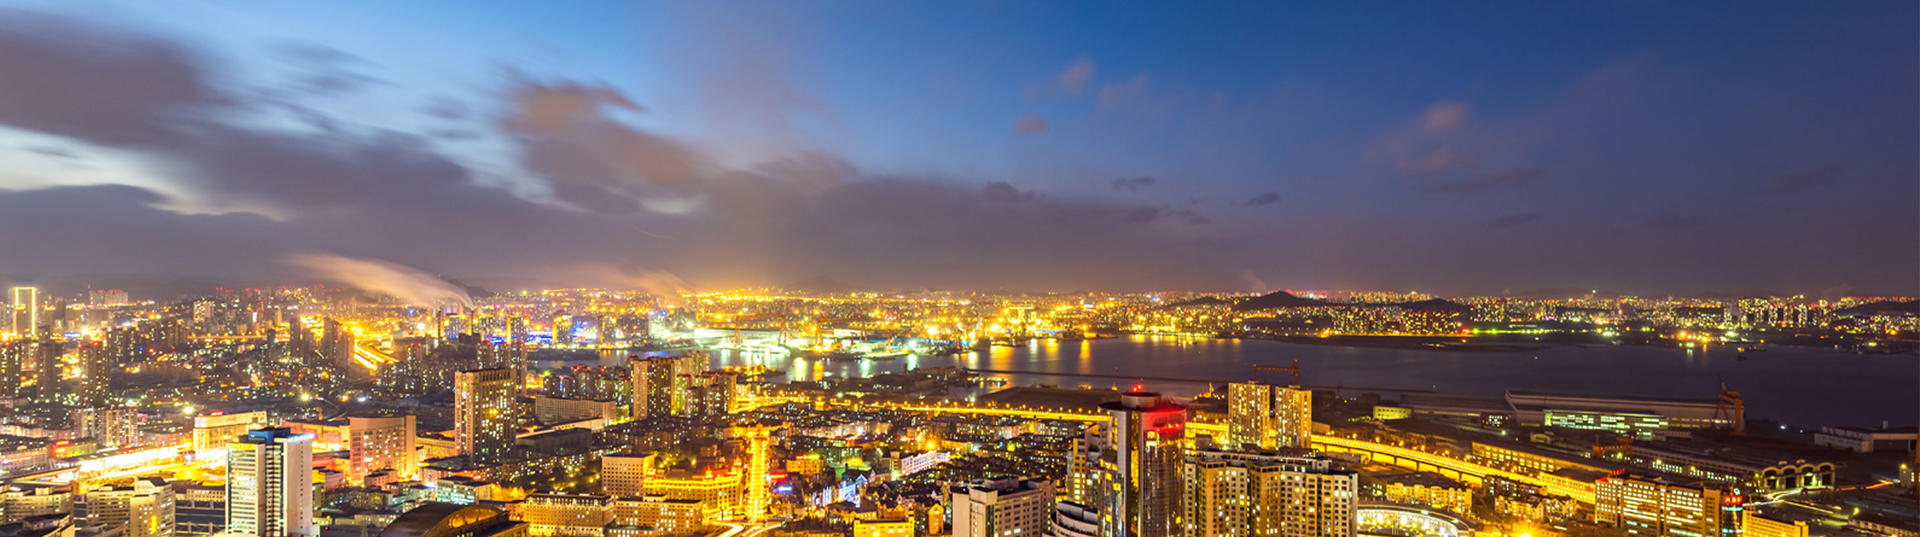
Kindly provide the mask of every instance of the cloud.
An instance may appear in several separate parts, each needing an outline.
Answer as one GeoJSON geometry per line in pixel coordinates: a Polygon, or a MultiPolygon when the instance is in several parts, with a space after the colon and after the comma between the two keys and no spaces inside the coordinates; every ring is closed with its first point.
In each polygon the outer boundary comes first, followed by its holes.
{"type": "Polygon", "coordinates": [[[1465,103],[1446,101],[1439,101],[1430,105],[1424,113],[1421,122],[1421,133],[1432,134],[1450,130],[1463,123],[1468,114],[1468,107],[1465,103]]]}
{"type": "Polygon", "coordinates": [[[1036,134],[1048,131],[1048,123],[1043,117],[1036,115],[1028,115],[1018,119],[1015,126],[1015,132],[1019,134],[1036,134]]]}
{"type": "Polygon", "coordinates": [[[1517,213],[1499,216],[1489,221],[1488,227],[1492,229],[1503,229],[1519,227],[1531,224],[1537,222],[1541,217],[1535,213],[1517,213]]]}
{"type": "Polygon", "coordinates": [[[311,272],[316,275],[366,291],[390,296],[410,305],[435,307],[452,306],[470,307],[473,301],[463,289],[436,276],[405,266],[377,260],[351,258],[319,252],[302,252],[286,256],[285,262],[311,272]]]}
{"type": "Polygon", "coordinates": [[[1282,196],[1276,192],[1265,192],[1256,195],[1248,199],[1245,203],[1249,206],[1261,206],[1274,205],[1283,201],[1282,196]]]}
{"type": "Polygon", "coordinates": [[[1415,158],[1402,157],[1396,160],[1396,168],[1405,174],[1416,175],[1445,173],[1459,169],[1469,164],[1470,160],[1465,154],[1458,151],[1446,148],[1441,148],[1423,157],[1415,158]]]}
{"type": "Polygon", "coordinates": [[[1522,186],[1535,182],[1545,176],[1545,170],[1538,168],[1511,168],[1485,173],[1476,173],[1447,178],[1433,178],[1423,179],[1420,183],[1421,190],[1430,193],[1474,193],[1503,188],[1522,186]]]}
{"type": "Polygon", "coordinates": [[[994,181],[986,184],[982,191],[982,197],[988,201],[999,202],[1023,202],[1033,200],[1036,195],[1031,191],[1022,191],[1017,189],[1009,183],[1002,181],[994,181]]]}
{"type": "Polygon", "coordinates": [[[438,97],[432,99],[421,108],[421,112],[431,117],[442,120],[451,121],[465,120],[470,114],[469,106],[463,101],[445,97],[438,97]]]}
{"type": "Polygon", "coordinates": [[[1097,101],[1098,108],[1106,109],[1117,108],[1136,101],[1146,95],[1150,88],[1151,78],[1149,74],[1142,72],[1123,82],[1109,83],[1102,86],[1098,94],[1097,101]]]}
{"type": "Polygon", "coordinates": [[[1028,91],[1030,96],[1039,98],[1052,97],[1077,97],[1084,93],[1096,74],[1096,66],[1091,60],[1083,58],[1074,61],[1052,77],[1041,83],[1029,86],[1028,91]]]}
{"type": "Polygon", "coordinates": [[[566,82],[545,83],[520,79],[511,93],[512,106],[499,123],[519,144],[521,165],[551,183],[554,194],[562,200],[585,209],[612,214],[624,214],[640,208],[639,200],[666,194],[685,194],[697,191],[717,168],[706,156],[679,141],[626,125],[609,115],[609,111],[643,112],[644,108],[613,87],[566,82]]]}
{"type": "Polygon", "coordinates": [[[1110,184],[1114,190],[1125,190],[1129,192],[1136,192],[1145,187],[1155,184],[1156,178],[1149,176],[1140,176],[1138,177],[1113,179],[1110,184]]]}
{"type": "Polygon", "coordinates": [[[22,147],[23,150],[43,156],[51,158],[66,160],[76,160],[81,158],[78,153],[70,149],[55,146],[36,145],[22,147]]]}
{"type": "Polygon", "coordinates": [[[1831,181],[1839,174],[1839,167],[1828,164],[1795,170],[1777,175],[1770,178],[1760,184],[1758,191],[1767,194],[1786,194],[1799,192],[1831,181]]]}

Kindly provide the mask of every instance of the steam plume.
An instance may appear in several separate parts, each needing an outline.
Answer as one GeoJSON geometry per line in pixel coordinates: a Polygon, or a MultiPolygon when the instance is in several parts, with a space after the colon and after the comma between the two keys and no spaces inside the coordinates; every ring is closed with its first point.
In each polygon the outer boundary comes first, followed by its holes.
{"type": "Polygon", "coordinates": [[[302,252],[289,255],[284,259],[286,263],[304,268],[316,274],[365,291],[387,295],[412,305],[431,306],[472,306],[472,300],[464,290],[444,280],[413,268],[377,260],[357,259],[319,252],[302,252]]]}

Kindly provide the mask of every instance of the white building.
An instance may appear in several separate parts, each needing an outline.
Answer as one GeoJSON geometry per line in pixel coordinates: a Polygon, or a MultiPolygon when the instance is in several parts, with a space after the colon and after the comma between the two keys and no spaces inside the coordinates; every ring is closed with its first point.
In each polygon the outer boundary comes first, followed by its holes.
{"type": "Polygon", "coordinates": [[[286,428],[253,430],[229,444],[227,466],[226,533],[233,536],[266,537],[312,536],[317,534],[313,521],[313,490],[312,435],[296,435],[286,428]]]}

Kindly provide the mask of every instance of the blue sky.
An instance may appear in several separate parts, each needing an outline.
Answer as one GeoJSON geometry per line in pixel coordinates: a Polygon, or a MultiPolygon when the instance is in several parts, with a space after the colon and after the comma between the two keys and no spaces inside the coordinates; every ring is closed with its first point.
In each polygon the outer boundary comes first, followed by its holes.
{"type": "MultiPolygon", "coordinates": [[[[1043,2],[485,3],[424,2],[21,3],[18,11],[69,21],[117,39],[150,40],[184,51],[195,80],[220,98],[186,106],[155,121],[198,115],[244,136],[311,137],[322,146],[381,147],[400,137],[417,142],[420,157],[450,161],[462,185],[511,194],[500,234],[524,229],[528,257],[669,271],[699,286],[784,282],[821,274],[873,285],[1082,288],[1413,288],[1462,293],[1607,286],[1623,292],[1915,292],[1916,177],[1916,7],[1910,2],[1697,2],[1253,4],[1043,2]],[[615,249],[537,240],[570,231],[528,228],[526,223],[640,230],[647,237],[615,249]],[[583,109],[560,132],[524,124],[547,99],[583,109]],[[849,199],[927,210],[869,210],[849,199]],[[1051,225],[1055,215],[1079,215],[1072,226],[1051,225]]],[[[157,139],[136,143],[0,114],[0,134],[20,148],[61,147],[78,159],[0,148],[0,186],[19,196],[83,196],[82,185],[128,184],[159,193],[158,200],[124,201],[169,214],[264,215],[291,228],[327,227],[356,240],[310,244],[276,234],[272,242],[501,281],[554,276],[532,260],[474,269],[460,254],[376,236],[254,178],[207,179],[206,156],[157,139]]],[[[188,256],[159,268],[200,275],[207,255],[255,259],[205,277],[291,277],[277,248],[188,256]]],[[[22,275],[95,270],[110,258],[53,253],[52,258],[0,269],[22,275]]],[[[18,48],[86,46],[0,22],[18,48]]],[[[29,77],[38,66],[25,58],[1,64],[29,77]]]]}

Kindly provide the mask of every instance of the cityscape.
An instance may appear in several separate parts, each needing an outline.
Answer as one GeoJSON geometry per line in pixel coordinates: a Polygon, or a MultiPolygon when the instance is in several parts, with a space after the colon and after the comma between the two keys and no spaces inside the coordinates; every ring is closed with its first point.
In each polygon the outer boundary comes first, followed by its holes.
{"type": "Polygon", "coordinates": [[[1920,537],[1920,48],[1920,6],[1911,2],[1265,5],[738,2],[99,4],[0,1],[0,485],[0,537],[1920,537]]]}

